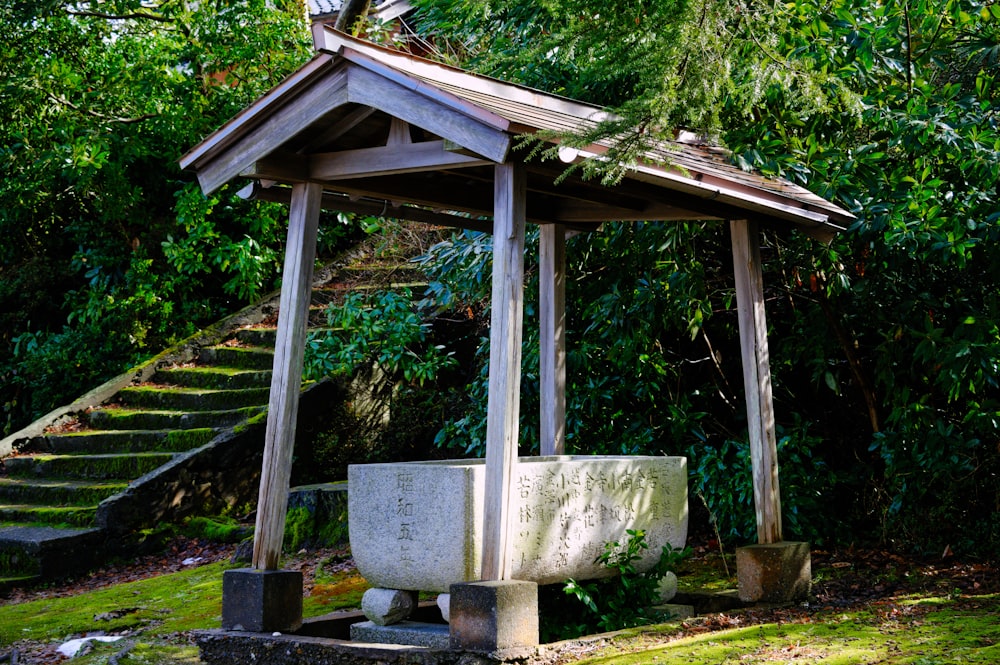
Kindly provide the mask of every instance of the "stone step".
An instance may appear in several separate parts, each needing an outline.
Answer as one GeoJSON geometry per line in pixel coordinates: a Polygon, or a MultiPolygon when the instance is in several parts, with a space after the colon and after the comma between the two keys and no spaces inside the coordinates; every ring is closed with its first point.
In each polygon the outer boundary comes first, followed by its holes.
{"type": "Polygon", "coordinates": [[[276,328],[270,327],[263,327],[261,328],[246,328],[237,331],[235,336],[238,341],[245,344],[253,346],[273,348],[276,342],[276,328]]]}
{"type": "Polygon", "coordinates": [[[104,499],[124,491],[128,486],[128,482],[92,482],[44,479],[13,479],[0,477],[0,504],[22,504],[64,506],[70,505],[83,506],[94,506],[104,499]]]}
{"type": "Polygon", "coordinates": [[[183,430],[87,430],[63,434],[51,434],[31,439],[20,451],[27,453],[43,453],[66,454],[82,453],[97,454],[143,452],[182,452],[196,448],[207,443],[224,430],[223,428],[195,428],[183,430]]]}
{"type": "Polygon", "coordinates": [[[153,378],[157,383],[196,388],[225,389],[264,388],[270,388],[272,371],[268,370],[247,370],[212,367],[191,366],[187,367],[170,368],[158,370],[153,378]]]}
{"type": "Polygon", "coordinates": [[[215,346],[203,348],[199,355],[199,363],[206,365],[255,370],[271,370],[274,362],[274,350],[261,347],[215,346]]]}
{"type": "Polygon", "coordinates": [[[59,525],[69,525],[75,527],[88,527],[93,525],[93,521],[97,506],[49,506],[30,504],[0,504],[0,521],[40,524],[59,525]]]}
{"type": "Polygon", "coordinates": [[[61,577],[93,567],[101,560],[105,551],[104,533],[94,528],[58,528],[47,526],[16,526],[0,528],[0,574],[6,578],[54,578],[61,577]]]}
{"type": "Polygon", "coordinates": [[[173,429],[177,430],[216,427],[232,427],[264,411],[267,406],[253,406],[227,410],[190,412],[182,411],[153,411],[111,408],[95,410],[86,415],[90,426],[98,429],[119,430],[137,430],[145,429],[156,430],[173,429]]]}
{"type": "Polygon", "coordinates": [[[235,409],[240,407],[266,405],[268,401],[269,387],[261,387],[227,390],[196,388],[183,388],[153,385],[145,385],[122,389],[118,394],[118,400],[126,406],[152,409],[194,411],[235,409]]]}
{"type": "Polygon", "coordinates": [[[82,478],[116,480],[137,478],[172,460],[176,454],[167,452],[145,452],[147,453],[80,455],[31,455],[8,458],[4,461],[8,476],[14,478],[44,478],[53,479],[82,478]]]}

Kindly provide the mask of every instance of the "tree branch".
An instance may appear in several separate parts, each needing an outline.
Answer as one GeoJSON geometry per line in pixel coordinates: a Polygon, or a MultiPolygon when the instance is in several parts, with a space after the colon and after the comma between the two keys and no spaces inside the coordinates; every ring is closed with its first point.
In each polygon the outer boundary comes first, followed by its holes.
{"type": "Polygon", "coordinates": [[[120,15],[91,11],[81,11],[66,9],[68,15],[83,17],[99,18],[109,20],[118,20],[139,19],[150,20],[163,23],[173,23],[174,20],[161,15],[142,12],[134,12],[120,15]]]}
{"type": "Polygon", "coordinates": [[[49,98],[56,103],[67,107],[75,111],[86,114],[99,119],[125,124],[131,124],[141,122],[158,116],[160,114],[150,113],[145,114],[132,118],[103,114],[91,109],[83,108],[49,91],[44,91],[49,98]]]}

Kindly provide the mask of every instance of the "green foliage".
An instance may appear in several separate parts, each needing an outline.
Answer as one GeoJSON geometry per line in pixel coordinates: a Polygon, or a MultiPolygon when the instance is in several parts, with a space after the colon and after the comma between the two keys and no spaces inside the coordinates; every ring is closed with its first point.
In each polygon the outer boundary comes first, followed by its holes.
{"type": "Polygon", "coordinates": [[[412,294],[408,288],[370,293],[351,292],[342,303],[328,305],[326,313],[329,330],[312,332],[307,345],[306,376],[312,378],[342,374],[351,375],[361,367],[376,368],[389,375],[420,386],[435,380],[441,372],[452,366],[454,361],[443,345],[428,345],[431,323],[425,321],[415,307],[412,294]]]}
{"type": "MultiPolygon", "coordinates": [[[[495,75],[612,106],[625,121],[568,141],[586,141],[602,133],[628,159],[647,138],[667,138],[684,125],[725,141],[738,165],[793,180],[855,212],[858,221],[827,246],[796,234],[765,234],[763,252],[776,416],[782,429],[780,463],[786,530],[814,540],[873,534],[902,547],[941,551],[945,545],[985,553],[995,550],[1000,428],[1000,301],[997,297],[1000,158],[997,69],[1000,58],[1000,16],[994,3],[959,0],[881,3],[847,0],[749,4],[698,0],[655,8],[570,0],[540,3],[447,1],[419,2],[424,31],[442,41],[441,55],[495,75]]],[[[745,425],[728,240],[717,223],[606,225],[600,234],[574,237],[567,245],[568,445],[578,452],[688,453],[694,480],[728,538],[749,538],[751,494],[744,447],[745,425]]],[[[437,255],[460,262],[460,270],[443,267],[434,294],[481,303],[489,273],[486,241],[459,237],[437,255]]],[[[535,345],[530,283],[526,295],[521,440],[531,446],[536,435],[535,345]]],[[[440,442],[476,452],[482,444],[483,402],[441,432],[440,442]]],[[[467,395],[478,402],[484,394],[483,373],[467,395]]]]}
{"type": "Polygon", "coordinates": [[[268,89],[308,56],[308,31],[298,2],[147,2],[64,2],[28,3],[0,0],[0,25],[7,37],[0,46],[0,232],[0,378],[4,435],[202,325],[275,287],[283,215],[277,205],[243,201],[224,191],[207,201],[176,166],[180,154],[268,89]]]}
{"type": "Polygon", "coordinates": [[[690,554],[690,549],[676,550],[665,544],[655,565],[645,572],[637,572],[636,566],[648,548],[644,531],[628,529],[623,543],[616,541],[605,543],[604,552],[595,560],[613,573],[611,580],[598,580],[582,583],[569,579],[563,588],[563,593],[578,600],[586,610],[582,615],[574,616],[572,611],[561,613],[559,626],[546,628],[544,640],[565,639],[598,632],[607,632],[649,623],[661,617],[650,608],[659,603],[658,586],[662,578],[690,554]]]}

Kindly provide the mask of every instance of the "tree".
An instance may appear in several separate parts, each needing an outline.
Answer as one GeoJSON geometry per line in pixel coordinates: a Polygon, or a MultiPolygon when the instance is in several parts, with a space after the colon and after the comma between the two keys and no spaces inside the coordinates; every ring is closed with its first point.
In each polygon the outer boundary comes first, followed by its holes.
{"type": "MultiPolygon", "coordinates": [[[[782,483],[788,530],[812,539],[875,533],[904,546],[943,550],[946,544],[990,551],[1000,539],[996,515],[998,436],[997,234],[1000,151],[996,74],[1000,51],[1000,9],[993,3],[945,0],[874,4],[860,1],[609,3],[580,0],[489,2],[418,0],[421,31],[437,39],[443,56],[494,75],[610,106],[623,118],[575,140],[617,139],[620,158],[636,158],[646,138],[670,138],[677,127],[688,127],[726,143],[741,166],[792,179],[856,212],[860,220],[827,247],[794,235],[770,235],[765,248],[776,409],[783,432],[782,483]],[[831,514],[830,506],[854,506],[850,514],[831,514]]],[[[743,463],[741,399],[725,240],[717,224],[625,225],[570,242],[567,261],[581,277],[569,284],[570,443],[582,451],[688,452],[698,487],[728,533],[741,534],[750,523],[733,470],[743,463]]],[[[531,336],[525,341],[524,432],[532,433],[531,336]]],[[[475,414],[442,434],[476,446],[475,414]]],[[[476,299],[475,279],[439,290],[476,299]]],[[[458,241],[437,251],[442,257],[471,256],[458,241]]],[[[442,275],[475,273],[441,261],[442,275]]]]}
{"type": "Polygon", "coordinates": [[[278,206],[243,202],[227,191],[207,201],[176,164],[181,154],[304,61],[308,54],[308,29],[299,2],[141,2],[134,0],[29,3],[1,0],[0,21],[5,37],[0,47],[0,235],[0,312],[0,403],[4,404],[3,434],[176,339],[272,286],[276,277],[282,213],[278,206]]]}

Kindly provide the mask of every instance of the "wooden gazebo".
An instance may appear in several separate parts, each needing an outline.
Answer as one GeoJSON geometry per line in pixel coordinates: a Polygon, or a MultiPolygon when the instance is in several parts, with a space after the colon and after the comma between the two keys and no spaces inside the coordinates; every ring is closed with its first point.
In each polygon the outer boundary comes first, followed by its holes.
{"type": "MultiPolygon", "coordinates": [[[[772,404],[757,226],[796,227],[820,239],[828,239],[854,218],[850,213],[787,181],[767,178],[732,167],[718,148],[678,140],[629,170],[619,184],[607,186],[572,175],[556,182],[567,164],[524,159],[513,147],[522,136],[572,132],[603,118],[603,109],[491,79],[364,42],[323,27],[314,33],[317,52],[308,63],[185,155],[180,166],[195,171],[206,194],[238,177],[251,178],[251,194],[291,204],[253,562],[255,569],[276,570],[281,547],[318,220],[321,209],[364,212],[415,221],[492,231],[494,252],[483,559],[484,579],[505,580],[507,506],[512,469],[516,463],[525,222],[541,225],[542,454],[562,453],[565,412],[564,387],[564,242],[567,231],[592,231],[609,221],[711,219],[730,221],[760,544],[782,540],[772,404]]],[[[597,145],[563,154],[564,162],[599,156],[605,148],[597,145]]]]}

